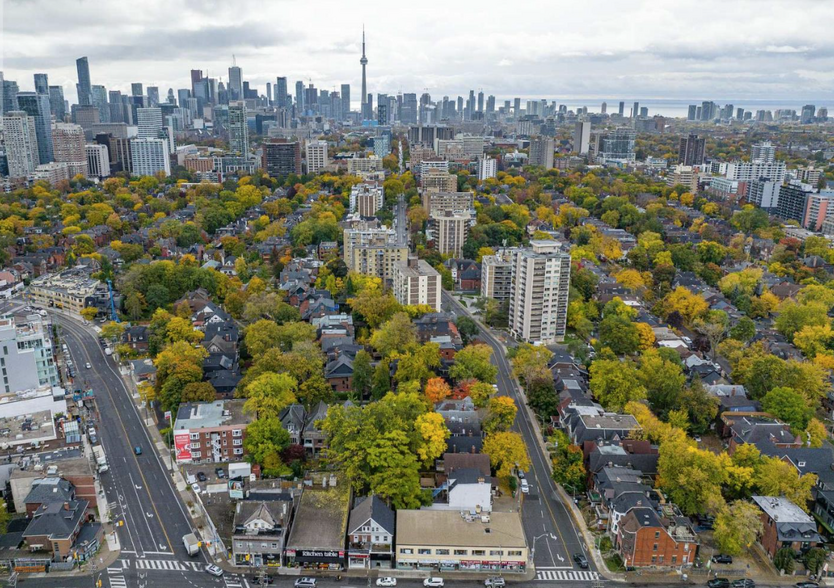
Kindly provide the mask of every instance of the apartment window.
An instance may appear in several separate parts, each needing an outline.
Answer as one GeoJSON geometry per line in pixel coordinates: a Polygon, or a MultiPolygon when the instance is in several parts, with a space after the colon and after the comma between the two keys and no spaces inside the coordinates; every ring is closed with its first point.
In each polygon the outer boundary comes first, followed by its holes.
{"type": "Polygon", "coordinates": [[[243,453],[243,449],[241,448],[235,448],[234,451],[234,455],[242,455],[243,453]]]}
{"type": "Polygon", "coordinates": [[[401,554],[407,555],[411,555],[413,554],[413,550],[409,548],[401,548],[400,551],[401,554]]]}
{"type": "Polygon", "coordinates": [[[653,551],[657,551],[658,549],[658,545],[656,542],[653,546],[653,551]]]}
{"type": "Polygon", "coordinates": [[[450,550],[448,549],[436,549],[435,551],[435,555],[448,555],[450,554],[450,550]]]}
{"type": "Polygon", "coordinates": [[[432,551],[431,549],[425,548],[421,548],[419,549],[418,550],[418,555],[431,555],[432,551]]]}
{"type": "Polygon", "coordinates": [[[522,551],[520,550],[512,550],[508,551],[508,553],[509,556],[520,556],[522,555],[522,551]]]}
{"type": "Polygon", "coordinates": [[[661,532],[657,531],[655,533],[655,539],[659,539],[660,537],[660,533],[661,532]]]}
{"type": "Polygon", "coordinates": [[[485,554],[485,550],[473,550],[472,553],[473,556],[484,556],[485,554]]]}
{"type": "Polygon", "coordinates": [[[652,564],[656,564],[657,560],[657,556],[652,555],[654,556],[651,557],[651,562],[652,564]]]}
{"type": "Polygon", "coordinates": [[[233,430],[232,432],[232,436],[235,437],[241,437],[242,435],[242,430],[238,429],[239,430],[233,430]]]}
{"type": "Polygon", "coordinates": [[[194,433],[190,434],[190,439],[193,440],[199,440],[199,433],[194,433]]]}
{"type": "Polygon", "coordinates": [[[490,550],[490,556],[503,556],[504,554],[503,550],[490,550]]]}
{"type": "Polygon", "coordinates": [[[675,555],[673,555],[671,560],[671,564],[674,565],[677,563],[677,556],[675,555]]]}
{"type": "Polygon", "coordinates": [[[194,449],[199,449],[201,448],[201,444],[198,442],[196,443],[191,443],[191,448],[194,449]]]}
{"type": "Polygon", "coordinates": [[[468,555],[468,550],[462,549],[455,549],[454,551],[454,555],[468,555]]]}

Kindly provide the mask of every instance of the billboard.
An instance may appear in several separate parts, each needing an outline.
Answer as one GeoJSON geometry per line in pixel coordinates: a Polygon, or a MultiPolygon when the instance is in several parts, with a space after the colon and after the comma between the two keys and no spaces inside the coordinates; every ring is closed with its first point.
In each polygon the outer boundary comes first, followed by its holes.
{"type": "Polygon", "coordinates": [[[189,430],[181,430],[183,429],[174,431],[174,446],[176,459],[178,463],[190,463],[192,459],[190,436],[189,430]]]}

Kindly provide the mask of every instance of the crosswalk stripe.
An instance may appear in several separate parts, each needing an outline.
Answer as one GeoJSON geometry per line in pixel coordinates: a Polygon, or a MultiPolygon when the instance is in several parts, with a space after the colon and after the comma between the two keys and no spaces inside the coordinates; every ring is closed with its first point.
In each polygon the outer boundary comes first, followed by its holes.
{"type": "Polygon", "coordinates": [[[113,574],[108,567],[108,578],[109,584],[111,588],[126,588],[127,584],[126,580],[124,576],[120,574],[113,574]]]}
{"type": "Polygon", "coordinates": [[[173,560],[162,560],[138,559],[136,562],[136,568],[146,570],[177,571],[190,571],[181,562],[173,560]]]}
{"type": "Polygon", "coordinates": [[[586,571],[564,570],[538,570],[536,576],[536,581],[593,581],[597,580],[601,577],[598,572],[586,571]]]}

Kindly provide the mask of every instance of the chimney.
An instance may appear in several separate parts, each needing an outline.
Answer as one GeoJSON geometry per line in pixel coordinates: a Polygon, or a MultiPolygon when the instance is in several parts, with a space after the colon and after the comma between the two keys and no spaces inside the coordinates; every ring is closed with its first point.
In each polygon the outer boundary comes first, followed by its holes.
{"type": "Polygon", "coordinates": [[[64,510],[69,511],[70,509],[70,507],[69,502],[64,502],[64,507],[63,505],[64,510]]]}

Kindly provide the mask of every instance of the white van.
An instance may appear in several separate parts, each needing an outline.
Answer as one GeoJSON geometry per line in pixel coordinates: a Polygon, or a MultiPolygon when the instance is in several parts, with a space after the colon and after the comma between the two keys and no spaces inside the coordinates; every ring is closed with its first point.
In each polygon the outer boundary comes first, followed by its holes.
{"type": "Polygon", "coordinates": [[[522,493],[524,494],[528,494],[530,489],[527,479],[521,479],[520,482],[520,488],[522,493]]]}

